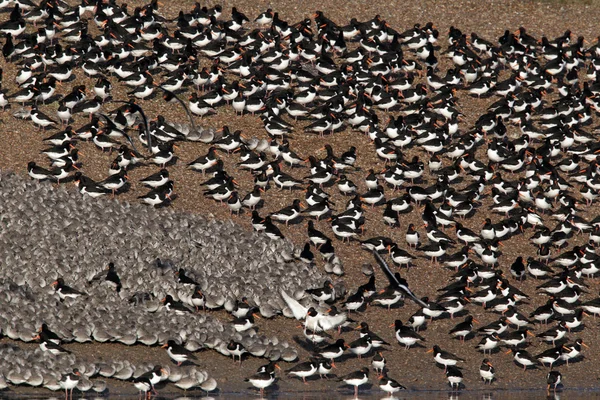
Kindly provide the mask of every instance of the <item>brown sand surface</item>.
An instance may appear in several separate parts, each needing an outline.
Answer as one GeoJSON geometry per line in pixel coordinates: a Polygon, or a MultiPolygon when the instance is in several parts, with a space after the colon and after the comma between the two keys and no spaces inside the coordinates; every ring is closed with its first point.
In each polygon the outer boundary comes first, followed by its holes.
{"type": "MultiPolygon", "coordinates": [[[[331,0],[325,1],[221,1],[227,17],[231,6],[235,6],[252,18],[269,7],[279,12],[282,19],[294,22],[311,16],[314,10],[320,10],[337,23],[347,23],[352,16],[365,21],[379,13],[395,30],[402,31],[419,22],[433,21],[441,33],[439,43],[447,47],[447,30],[452,25],[467,33],[476,32],[481,36],[495,41],[506,29],[514,30],[523,25],[535,36],[558,36],[568,29],[591,40],[598,35],[597,22],[600,18],[600,4],[595,1],[477,1],[461,0],[449,2],[424,1],[408,2],[375,0],[366,2],[331,0]]],[[[368,307],[366,311],[352,316],[355,320],[368,321],[372,329],[392,344],[386,352],[390,375],[411,389],[439,389],[447,387],[443,370],[436,368],[431,356],[422,348],[407,350],[399,347],[389,326],[397,318],[405,320],[417,310],[415,303],[407,302],[405,307],[389,311],[378,307],[368,307]]],[[[169,170],[176,185],[177,198],[171,205],[175,210],[230,218],[251,230],[249,212],[232,218],[227,208],[204,198],[199,184],[203,176],[186,168],[186,163],[207,152],[208,144],[182,143],[177,151],[178,161],[169,170]]],[[[36,128],[32,122],[17,120],[10,115],[18,106],[13,104],[13,109],[0,113],[3,122],[0,126],[0,168],[25,175],[27,161],[44,162],[44,156],[38,153],[44,148],[41,138],[47,135],[36,128]]],[[[329,142],[338,154],[354,144],[359,154],[357,165],[363,170],[351,177],[364,193],[364,172],[371,168],[382,170],[384,163],[377,158],[367,137],[349,129],[324,138],[303,132],[304,122],[298,122],[291,141],[292,149],[302,156],[325,155],[318,150],[329,142]]],[[[478,338],[464,343],[451,339],[447,333],[458,321],[444,319],[433,322],[423,333],[428,348],[435,344],[466,359],[464,367],[466,389],[483,389],[477,370],[484,355],[474,349],[478,338]]],[[[561,367],[566,387],[595,388],[600,376],[595,365],[600,356],[597,339],[600,332],[595,321],[590,316],[586,321],[586,330],[570,335],[573,340],[580,337],[590,344],[583,362],[561,367]]],[[[222,390],[251,390],[243,381],[265,360],[247,359],[241,367],[215,352],[206,351],[199,354],[200,366],[217,379],[222,390]]],[[[66,344],[66,348],[83,357],[94,359],[108,358],[117,353],[133,361],[149,361],[166,364],[170,362],[165,350],[137,345],[130,347],[114,344],[66,344]]],[[[498,389],[545,388],[546,367],[524,372],[512,363],[512,358],[502,351],[490,357],[497,371],[497,381],[491,386],[498,389]]],[[[436,290],[447,282],[452,273],[420,257],[414,269],[401,271],[417,295],[435,296],[436,290]]],[[[219,107],[217,115],[196,121],[198,125],[217,129],[227,124],[232,130],[241,129],[247,137],[267,138],[259,116],[235,116],[231,107],[219,107]]],[[[347,244],[334,240],[336,252],[344,263],[346,275],[342,278],[351,291],[367,279],[360,273],[363,263],[373,263],[372,257],[355,243],[347,244]]],[[[410,223],[422,225],[418,211],[401,217],[401,228],[393,230],[384,225],[381,219],[382,207],[366,210],[366,228],[362,237],[387,236],[403,246],[406,226],[410,223]]],[[[114,154],[102,153],[90,143],[81,143],[83,172],[94,179],[105,177],[114,154]]],[[[535,248],[527,239],[529,232],[504,243],[500,266],[507,274],[511,262],[518,256],[535,255],[535,248]]],[[[302,335],[296,321],[278,317],[272,320],[258,320],[258,330],[293,342],[293,335],[302,335]]],[[[185,114],[178,105],[166,104],[158,95],[154,100],[142,102],[143,110],[152,118],[161,113],[169,121],[186,122],[185,114]]],[[[467,117],[460,129],[467,130],[495,98],[478,100],[459,92],[459,107],[467,117]]],[[[317,379],[304,386],[300,380],[283,377],[279,382],[279,391],[304,391],[335,390],[340,384],[317,379]]],[[[304,193],[272,189],[267,192],[262,216],[288,205],[304,193]]],[[[137,181],[158,169],[154,166],[143,166],[130,171],[131,190],[117,197],[123,201],[138,201],[136,197],[145,193],[137,181]]],[[[227,169],[240,183],[239,192],[244,195],[253,187],[250,173],[234,169],[238,156],[221,154],[227,169]]],[[[546,300],[546,296],[536,293],[535,286],[540,283],[528,278],[524,283],[513,283],[533,298],[519,309],[529,313],[546,300]]],[[[283,234],[300,247],[306,240],[306,223],[281,227],[283,234]]],[[[370,359],[349,359],[338,364],[337,374],[341,375],[370,364],[370,359]]],[[[179,9],[193,7],[191,1],[173,1],[161,6],[160,10],[166,17],[175,17],[179,9]]],[[[2,61],[5,88],[14,93],[15,66],[2,61]]],[[[468,306],[470,313],[484,325],[498,317],[478,307],[468,306]]],[[[94,81],[78,71],[76,80],[59,87],[60,94],[67,94],[73,85],[84,82],[90,88],[94,81]]],[[[481,209],[464,225],[478,230],[486,216],[487,199],[481,209]]],[[[109,388],[126,393],[135,393],[133,386],[110,381],[109,388]]],[[[599,282],[588,278],[589,292],[583,299],[592,299],[599,291],[599,282]]],[[[533,355],[544,350],[547,346],[534,339],[529,350],[533,355]]],[[[126,99],[125,91],[115,82],[113,94],[115,99],[126,99]]],[[[339,209],[346,201],[332,187],[333,199],[339,209]]],[[[327,222],[317,222],[317,228],[333,237],[327,222]]],[[[306,168],[290,170],[285,170],[297,177],[307,176],[306,168]]],[[[599,212],[595,205],[581,215],[591,219],[599,212]]],[[[72,126],[78,127],[86,123],[86,116],[77,116],[72,126]]],[[[40,108],[49,115],[54,115],[55,103],[40,108]]],[[[444,71],[451,63],[440,56],[440,69],[444,71]]],[[[573,238],[570,245],[585,243],[585,236],[573,238]]],[[[385,278],[377,271],[378,288],[384,286],[385,278]]],[[[358,333],[344,333],[347,341],[358,337],[358,333]]],[[[309,353],[301,349],[300,359],[306,359],[309,353]]],[[[405,153],[406,158],[418,153],[411,149],[405,153]]],[[[543,216],[548,226],[554,225],[548,216],[543,216]]],[[[386,198],[394,197],[390,189],[386,189],[386,198]]],[[[130,1],[130,9],[142,2],[130,1]]],[[[517,127],[509,127],[509,133],[516,133],[517,127]]],[[[228,319],[227,313],[219,312],[221,318],[228,319]]],[[[494,223],[502,216],[492,215],[494,223]]],[[[114,108],[108,103],[106,110],[114,108]]]]}

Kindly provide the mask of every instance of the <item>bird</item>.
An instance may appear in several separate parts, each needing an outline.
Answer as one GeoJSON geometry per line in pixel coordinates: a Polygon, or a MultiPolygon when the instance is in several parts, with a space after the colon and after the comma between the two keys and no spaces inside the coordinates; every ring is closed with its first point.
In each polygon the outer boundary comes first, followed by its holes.
{"type": "Polygon", "coordinates": [[[483,351],[484,355],[485,355],[487,350],[491,354],[492,350],[496,348],[499,344],[500,340],[499,336],[495,333],[492,334],[484,337],[477,346],[475,346],[478,350],[483,351]]]}
{"type": "Polygon", "coordinates": [[[166,184],[169,180],[169,171],[165,169],[161,169],[161,170],[142,179],[139,182],[144,185],[153,188],[158,188],[166,184]]]}
{"type": "Polygon", "coordinates": [[[61,340],[58,334],[51,330],[46,323],[42,323],[42,324],[38,331],[39,337],[43,334],[46,340],[52,342],[56,344],[61,344],[61,340]]]}
{"type": "Polygon", "coordinates": [[[492,364],[489,360],[490,359],[485,358],[480,366],[479,371],[480,376],[484,383],[485,384],[489,383],[490,384],[494,381],[495,377],[495,370],[492,364]]]}
{"type": "Polygon", "coordinates": [[[227,349],[231,355],[235,363],[235,357],[237,356],[239,360],[239,361],[241,365],[243,353],[244,354],[248,352],[247,351],[242,344],[239,343],[231,339],[227,345],[227,349]]]}
{"type": "Polygon", "coordinates": [[[357,288],[359,289],[353,294],[347,297],[346,301],[344,303],[344,307],[349,311],[356,311],[360,309],[365,303],[365,297],[361,288],[357,288]]]}
{"type": "Polygon", "coordinates": [[[379,381],[379,386],[381,390],[391,395],[398,392],[402,390],[407,390],[407,388],[399,383],[393,379],[384,374],[382,374],[378,377],[379,381]]]}
{"type": "Polygon", "coordinates": [[[315,301],[320,302],[325,302],[323,303],[331,302],[335,300],[335,288],[330,280],[326,280],[321,288],[319,287],[310,289],[306,289],[305,292],[310,295],[315,301]]]}
{"type": "Polygon", "coordinates": [[[354,396],[357,397],[358,395],[358,390],[359,386],[363,385],[368,382],[369,369],[366,367],[364,367],[358,371],[353,372],[346,375],[337,380],[342,381],[347,385],[354,386],[354,396]]]}
{"type": "Polygon", "coordinates": [[[434,347],[426,352],[434,354],[434,361],[439,364],[444,365],[446,371],[448,366],[455,366],[459,362],[464,362],[465,360],[450,353],[442,350],[438,345],[434,345],[434,347]]]}
{"type": "Polygon", "coordinates": [[[466,337],[472,334],[473,326],[473,322],[477,322],[472,315],[468,315],[463,322],[459,323],[450,330],[449,334],[454,335],[452,336],[460,337],[464,343],[466,337]]]}
{"type": "Polygon", "coordinates": [[[333,369],[332,365],[328,360],[324,359],[319,359],[315,361],[318,363],[318,372],[321,379],[325,378],[326,379],[333,369]]]}
{"type": "Polygon", "coordinates": [[[420,341],[425,341],[425,338],[424,338],[416,332],[411,329],[403,324],[401,320],[397,319],[394,324],[396,338],[400,344],[405,346],[405,349],[408,349],[420,341]]]}
{"type": "Polygon", "coordinates": [[[134,385],[140,392],[144,392],[145,395],[151,391],[157,394],[155,389],[155,385],[161,381],[163,374],[166,376],[168,375],[167,371],[159,365],[155,365],[153,369],[142,374],[136,378],[133,378],[132,381],[134,385]]]}
{"type": "Polygon", "coordinates": [[[110,261],[106,268],[106,272],[102,271],[95,275],[88,283],[89,284],[102,280],[109,283],[115,287],[117,293],[121,292],[122,286],[121,280],[116,270],[115,264],[110,261]]]}
{"type": "Polygon", "coordinates": [[[150,377],[145,374],[143,374],[137,378],[133,378],[132,382],[134,386],[140,393],[143,392],[144,394],[144,398],[147,398],[149,394],[150,394],[154,387],[150,379],[150,377]]]}
{"type": "Polygon", "coordinates": [[[412,298],[415,302],[423,307],[427,307],[427,303],[426,303],[420,299],[409,289],[407,284],[401,283],[391,271],[389,267],[383,258],[379,254],[376,250],[371,250],[371,251],[377,262],[388,279],[391,285],[396,288],[400,290],[412,298]]]}
{"type": "Polygon", "coordinates": [[[78,384],[81,378],[81,374],[76,367],[72,372],[73,373],[63,374],[59,381],[60,388],[65,389],[65,399],[70,398],[71,400],[73,396],[73,390],[78,384]],[[70,390],[70,397],[68,397],[68,393],[70,390]]]}
{"type": "Polygon", "coordinates": [[[272,367],[268,367],[263,370],[258,372],[250,377],[244,379],[244,380],[260,390],[261,399],[264,395],[264,390],[268,387],[272,385],[276,380],[275,373],[275,368],[281,368],[275,363],[272,367]]]}
{"type": "Polygon", "coordinates": [[[204,311],[205,309],[206,311],[206,297],[202,291],[201,287],[197,284],[194,289],[194,292],[191,297],[191,302],[194,307],[196,307],[196,311],[198,312],[199,311],[199,307],[202,307],[204,311]]]}
{"type": "Polygon", "coordinates": [[[179,268],[179,269],[175,274],[177,277],[177,282],[181,284],[188,285],[199,286],[199,283],[192,278],[193,277],[188,276],[184,268],[179,268]]]}
{"type": "Polygon", "coordinates": [[[48,126],[56,124],[56,121],[53,120],[43,113],[36,108],[38,107],[32,107],[31,113],[30,115],[33,122],[37,125],[45,130],[48,126]]]}
{"type": "Polygon", "coordinates": [[[27,169],[29,176],[33,179],[40,181],[50,179],[52,179],[54,175],[52,171],[39,166],[33,161],[28,163],[27,169]]]}
{"type": "Polygon", "coordinates": [[[359,330],[361,338],[362,337],[368,336],[371,340],[373,348],[379,348],[390,344],[387,342],[378,335],[372,331],[371,331],[367,322],[361,321],[355,329],[359,330]]]}
{"type": "Polygon", "coordinates": [[[582,357],[581,352],[582,354],[583,347],[590,347],[582,341],[584,340],[579,337],[574,343],[570,344],[563,345],[563,351],[561,355],[562,360],[566,361],[567,367],[569,364],[569,360],[576,359],[582,357]]]}
{"type": "Polygon", "coordinates": [[[372,348],[372,342],[370,336],[364,336],[358,339],[357,339],[349,344],[349,349],[353,354],[357,355],[360,360],[364,355],[370,352],[372,348]]]}
{"type": "Polygon", "coordinates": [[[181,366],[185,362],[190,362],[194,363],[198,360],[196,356],[190,351],[181,345],[179,345],[174,339],[169,339],[168,342],[161,346],[161,347],[166,349],[169,357],[177,363],[177,366],[181,366]]]}
{"type": "Polygon", "coordinates": [[[373,357],[372,362],[372,366],[375,372],[382,374],[385,368],[386,364],[386,360],[382,352],[377,352],[373,357]]]}
{"type": "Polygon", "coordinates": [[[177,315],[185,315],[193,312],[185,303],[180,301],[176,301],[171,295],[166,295],[161,301],[168,312],[172,312],[177,315]]]}
{"type": "Polygon", "coordinates": [[[32,339],[40,341],[40,349],[45,352],[49,352],[51,354],[55,355],[66,354],[70,354],[71,352],[62,347],[59,343],[51,340],[49,334],[44,331],[42,331],[32,339]]]}
{"type": "Polygon", "coordinates": [[[549,365],[551,369],[556,362],[560,360],[562,355],[563,349],[562,347],[552,348],[548,349],[537,355],[534,357],[543,365],[549,365]]]}
{"type": "Polygon", "coordinates": [[[516,363],[522,366],[524,371],[529,367],[536,367],[538,364],[538,360],[534,357],[530,355],[527,351],[519,349],[513,348],[506,353],[513,353],[513,358],[516,363]]]}
{"type": "Polygon", "coordinates": [[[455,390],[459,390],[462,384],[463,379],[463,375],[460,369],[453,365],[449,365],[446,369],[445,372],[448,382],[450,385],[453,391],[455,390]]]}
{"type": "Polygon", "coordinates": [[[81,296],[85,296],[86,294],[69,286],[65,284],[64,279],[60,277],[52,283],[52,287],[53,286],[61,301],[67,298],[77,298],[81,296]]]}
{"type": "Polygon", "coordinates": [[[254,327],[254,318],[260,318],[258,314],[249,314],[249,315],[242,317],[235,317],[232,323],[234,328],[237,332],[244,332],[254,327]]]}
{"type": "Polygon", "coordinates": [[[285,371],[287,374],[301,378],[304,384],[307,384],[306,378],[314,375],[318,372],[319,366],[318,362],[312,360],[310,361],[303,362],[285,371]]]}
{"type": "Polygon", "coordinates": [[[558,387],[562,385],[562,375],[559,371],[555,370],[551,370],[547,375],[546,384],[547,382],[547,391],[550,392],[550,391],[551,386],[553,391],[556,392],[558,387]]]}
{"type": "Polygon", "coordinates": [[[513,276],[520,281],[525,277],[525,266],[523,262],[523,258],[524,257],[520,256],[511,264],[510,271],[513,276]]]}
{"type": "Polygon", "coordinates": [[[334,360],[342,356],[345,351],[349,346],[345,342],[345,341],[342,337],[335,342],[331,344],[326,345],[318,349],[317,352],[320,356],[331,361],[332,366],[336,366],[334,360]]]}

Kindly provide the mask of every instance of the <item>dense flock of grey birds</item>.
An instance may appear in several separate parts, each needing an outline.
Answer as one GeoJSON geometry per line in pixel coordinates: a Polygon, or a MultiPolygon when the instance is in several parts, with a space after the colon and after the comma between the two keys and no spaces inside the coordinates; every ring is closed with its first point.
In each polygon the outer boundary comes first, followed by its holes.
{"type": "MultiPolygon", "coordinates": [[[[232,323],[195,310],[192,295],[201,291],[205,310],[221,308],[234,311],[242,297],[265,317],[271,317],[287,306],[276,290],[281,289],[291,293],[320,284],[323,278],[318,271],[300,262],[285,262],[281,255],[291,252],[291,246],[249,233],[232,223],[164,210],[158,219],[154,211],[142,205],[82,198],[78,193],[55,189],[48,185],[25,181],[16,174],[2,173],[0,177],[0,243],[1,265],[0,298],[3,305],[0,317],[0,334],[15,340],[33,343],[42,324],[47,324],[63,343],[112,342],[128,345],[140,344],[150,346],[176,340],[189,350],[212,349],[230,357],[227,345],[232,341],[242,344],[249,354],[274,360],[295,360],[298,351],[288,343],[250,331],[238,332],[232,323]],[[188,306],[186,312],[170,309],[164,300],[168,294],[188,306]],[[108,263],[113,263],[119,282],[106,280],[108,263]],[[186,273],[198,280],[194,285],[180,282],[186,273]],[[66,288],[61,289],[54,283],[63,278],[66,288]]],[[[78,366],[76,357],[61,350],[56,352],[15,350],[13,345],[3,345],[0,351],[12,355],[3,358],[0,374],[9,383],[42,386],[55,390],[62,375],[71,372],[74,365],[89,379],[77,387],[82,390],[103,388],[94,378],[109,377],[126,380],[151,370],[151,365],[133,365],[116,357],[114,361],[78,366]]],[[[206,374],[187,365],[180,371],[174,366],[164,378],[176,383],[181,379],[197,376],[196,386],[200,387],[207,379],[206,374]]]]}
{"type": "MultiPolygon", "coordinates": [[[[291,345],[258,335],[251,327],[254,310],[269,318],[281,314],[303,320],[306,339],[319,345],[323,332],[344,328],[349,314],[369,302],[391,308],[408,295],[423,308],[406,323],[395,321],[395,338],[408,349],[425,338],[416,333],[427,318],[468,314],[464,322],[449,333],[464,340],[473,336],[470,308],[477,303],[500,320],[480,331],[484,336],[477,348],[486,355],[504,345],[512,349],[516,364],[526,369],[541,364],[550,366],[548,389],[561,387],[561,374],[552,367],[581,358],[583,341],[567,342],[569,332],[583,329],[583,313],[600,314],[600,300],[587,298],[585,279],[600,272],[595,246],[600,240],[600,220],[585,220],[581,205],[594,205],[600,189],[597,159],[600,147],[592,124],[600,107],[600,47],[568,32],[556,38],[535,38],[523,27],[492,40],[451,27],[445,40],[430,22],[398,33],[380,16],[339,26],[320,11],[297,23],[288,23],[270,8],[252,21],[234,7],[229,20],[221,7],[196,7],[172,20],[163,18],[156,0],[132,10],[108,0],[70,6],[59,0],[3,0],[0,5],[9,17],[0,24],[5,61],[16,65],[17,92],[0,91],[0,105],[44,130],[55,129],[43,154],[51,160],[49,169],[32,160],[26,168],[33,181],[76,182],[84,199],[9,175],[3,175],[2,233],[6,274],[2,296],[15,305],[3,317],[2,333],[12,338],[31,342],[43,321],[63,340],[163,344],[178,365],[193,360],[193,351],[207,347],[239,359],[245,352],[273,360],[296,360],[297,352],[291,345]],[[204,196],[227,205],[233,214],[252,209],[252,225],[264,238],[244,233],[233,224],[165,211],[155,219],[152,208],[93,199],[130,190],[127,172],[139,165],[156,165],[157,172],[140,181],[150,192],[138,197],[145,203],[163,207],[176,200],[169,169],[178,167],[175,142],[197,142],[208,151],[185,166],[206,177],[204,196]],[[375,254],[388,254],[396,266],[409,266],[421,256],[457,272],[438,299],[415,297],[402,277],[393,273],[378,259],[391,285],[379,293],[367,282],[337,306],[324,305],[344,299],[344,288],[328,282],[314,266],[317,251],[325,261],[325,272],[345,273],[332,241],[355,240],[375,254]],[[314,135],[319,144],[343,129],[367,135],[374,145],[371,149],[385,164],[383,172],[362,172],[356,154],[367,149],[325,147],[325,157],[303,157],[294,152],[294,135],[314,135]],[[201,129],[194,120],[218,112],[219,107],[232,107],[236,113],[259,115],[269,138],[245,138],[242,131],[201,129]],[[402,226],[403,215],[419,209],[426,231],[408,225],[403,246],[383,233],[368,240],[362,236],[367,206],[383,208],[381,220],[391,228],[402,226]],[[79,141],[91,141],[101,151],[118,150],[104,180],[93,182],[77,152],[79,141]],[[299,251],[290,246],[277,224],[328,217],[329,235],[309,221],[306,245],[299,251]],[[144,113],[144,102],[156,96],[185,108],[189,122],[171,121],[144,113]],[[518,290],[509,279],[544,279],[537,288],[549,301],[526,317],[522,305],[531,295],[518,290]],[[262,217],[259,210],[275,188],[307,193],[287,207],[262,217]],[[498,243],[526,233],[535,252],[510,261],[502,258],[498,243]],[[495,98],[470,127],[465,125],[459,97],[495,98]],[[533,323],[557,324],[537,337],[552,346],[533,357],[524,348],[533,323]],[[196,310],[222,307],[244,320],[227,324],[196,310]],[[73,81],[73,74],[95,79],[93,86],[79,85],[61,94],[57,83],[73,81]],[[236,178],[250,170],[255,187],[249,194],[238,193],[236,178]],[[157,312],[173,316],[159,331],[147,330],[157,312]],[[481,210],[492,212],[483,227],[473,227],[469,219],[481,210]],[[131,88],[127,100],[112,97],[114,85],[131,88]],[[333,190],[347,199],[334,211],[333,190]],[[292,120],[309,120],[300,133],[292,120]],[[227,171],[221,157],[238,161],[227,171]],[[197,319],[202,328],[189,329],[188,319],[197,319]],[[82,301],[82,296],[103,300],[100,304],[82,301]],[[56,105],[56,116],[42,112],[56,105]],[[83,126],[64,126],[81,120],[87,118],[83,126]],[[568,248],[583,236],[587,243],[568,248]]],[[[442,365],[452,389],[462,388],[461,359],[434,346],[434,362],[442,365]]],[[[326,375],[332,352],[314,349],[319,356],[287,371],[290,376],[326,375]]],[[[275,382],[275,365],[270,363],[248,381],[262,391],[275,382]]],[[[377,336],[364,327],[361,341],[348,346],[357,357],[372,352],[377,336]]],[[[392,394],[401,389],[376,359],[381,389],[392,394]]],[[[356,389],[368,381],[368,371],[360,370],[341,379],[356,389]]],[[[152,392],[154,379],[168,379],[162,371],[136,382],[141,391],[152,392]]],[[[494,381],[494,367],[487,357],[481,364],[480,375],[485,382],[494,381]]],[[[62,389],[68,389],[76,377],[61,375],[62,389]]],[[[201,372],[190,369],[187,375],[205,378],[201,372]]],[[[40,334],[40,347],[53,346],[40,334]]]]}

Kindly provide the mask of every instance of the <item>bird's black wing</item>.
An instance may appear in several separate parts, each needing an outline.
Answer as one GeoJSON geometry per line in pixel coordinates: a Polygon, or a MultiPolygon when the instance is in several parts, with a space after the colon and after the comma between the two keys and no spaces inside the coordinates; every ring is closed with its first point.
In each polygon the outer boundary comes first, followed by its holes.
{"type": "MultiPolygon", "coordinates": [[[[137,150],[134,143],[131,138],[124,130],[120,130],[120,131],[125,137],[130,144],[137,153],[137,150]]],[[[109,126],[114,126],[116,127],[115,123],[106,115],[102,113],[97,113],[97,115],[98,115],[106,120],[107,124],[111,125],[109,126]]]]}
{"type": "Polygon", "coordinates": [[[175,99],[184,109],[187,115],[191,125],[191,130],[192,132],[196,132],[196,128],[193,117],[192,116],[188,108],[184,102],[177,96],[172,92],[160,85],[157,86],[164,91],[165,95],[164,97],[166,101],[171,101],[169,100],[175,99]]]}
{"type": "Polygon", "coordinates": [[[371,250],[377,262],[388,279],[391,285],[395,286],[403,291],[417,303],[423,307],[427,307],[427,304],[420,299],[405,285],[399,282],[391,271],[388,265],[382,257],[378,253],[376,250],[371,250]]]}

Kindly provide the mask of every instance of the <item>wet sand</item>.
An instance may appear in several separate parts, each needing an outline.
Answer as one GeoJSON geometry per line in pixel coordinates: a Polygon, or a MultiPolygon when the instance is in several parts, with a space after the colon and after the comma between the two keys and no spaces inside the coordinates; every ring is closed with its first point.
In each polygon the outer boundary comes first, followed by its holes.
{"type": "MultiPolygon", "coordinates": [[[[507,29],[514,30],[523,25],[535,36],[558,36],[568,29],[591,40],[598,35],[597,26],[600,10],[596,1],[561,2],[509,1],[457,1],[444,5],[431,1],[406,3],[377,0],[363,3],[331,0],[326,2],[309,1],[253,2],[221,2],[226,12],[234,5],[252,18],[269,6],[280,13],[281,18],[294,22],[311,15],[317,8],[338,23],[346,23],[352,16],[364,21],[379,13],[397,31],[407,29],[417,22],[433,21],[441,34],[440,43],[446,47],[448,26],[454,25],[467,34],[472,31],[494,41],[507,29]]],[[[458,321],[444,319],[433,322],[423,333],[428,348],[435,344],[466,359],[464,366],[466,390],[500,391],[518,388],[535,390],[535,396],[545,394],[546,367],[522,372],[503,351],[490,356],[497,372],[497,379],[490,388],[479,380],[478,369],[483,355],[474,349],[478,338],[463,343],[450,339],[447,333],[458,321]]],[[[385,353],[388,360],[389,375],[410,389],[425,390],[445,389],[448,385],[441,369],[437,368],[425,348],[404,349],[399,347],[389,326],[397,318],[405,320],[418,309],[413,303],[407,302],[404,307],[390,311],[377,307],[368,307],[365,312],[350,316],[359,321],[368,321],[372,330],[392,344],[385,353]]],[[[178,211],[200,213],[223,219],[231,219],[228,209],[205,199],[198,184],[202,179],[200,175],[187,169],[186,163],[205,153],[209,145],[184,142],[177,151],[178,162],[169,169],[176,184],[177,198],[170,207],[178,211]]],[[[13,105],[13,109],[0,113],[3,123],[0,127],[1,168],[25,175],[27,161],[43,162],[41,138],[46,136],[31,123],[15,120],[10,113],[19,107],[13,105]]],[[[324,138],[301,132],[305,122],[299,122],[292,141],[292,148],[304,157],[312,154],[325,155],[317,150],[329,142],[338,153],[354,144],[359,150],[358,166],[364,171],[383,169],[383,161],[377,160],[367,137],[349,130],[324,138]]],[[[591,346],[582,362],[560,367],[566,388],[597,389],[600,376],[596,367],[600,356],[597,339],[599,331],[597,322],[592,317],[585,319],[586,329],[568,336],[573,340],[580,337],[591,346]]],[[[229,359],[210,351],[199,352],[200,366],[218,380],[221,391],[256,393],[242,381],[266,361],[249,358],[240,367],[229,359]]],[[[129,347],[115,344],[65,344],[66,348],[83,358],[95,359],[111,357],[116,352],[127,359],[169,364],[170,360],[163,349],[138,345],[129,347]]],[[[452,273],[420,257],[413,269],[401,272],[419,296],[435,296],[436,289],[444,285],[452,273]]],[[[216,116],[195,121],[203,127],[219,128],[226,124],[250,137],[267,138],[260,119],[252,116],[237,117],[229,107],[220,107],[216,116]]],[[[343,278],[350,291],[367,280],[360,272],[363,263],[373,264],[372,257],[355,243],[347,244],[335,241],[336,252],[343,261],[346,274],[343,278]]],[[[404,232],[409,223],[420,224],[420,215],[415,212],[402,217],[401,228],[392,231],[381,222],[381,208],[366,211],[367,224],[363,239],[379,235],[388,236],[398,243],[404,243],[404,232]]],[[[90,143],[81,143],[84,173],[95,179],[106,176],[109,164],[116,154],[101,153],[90,143]]],[[[257,323],[258,330],[291,342],[301,332],[296,321],[278,317],[271,320],[260,319],[257,323]]],[[[283,377],[278,384],[278,392],[305,393],[334,390],[336,394],[352,392],[337,392],[341,384],[312,379],[306,387],[300,380],[283,377]]],[[[529,235],[516,237],[504,243],[501,267],[506,272],[516,256],[535,255],[535,249],[527,239],[529,235]]],[[[477,100],[459,92],[460,107],[466,118],[460,128],[467,130],[495,98],[477,100]]],[[[168,105],[159,97],[142,103],[143,109],[151,118],[160,113],[170,121],[186,121],[185,113],[177,106],[168,105]]],[[[261,216],[288,205],[303,193],[271,190],[266,195],[266,207],[261,210],[261,216]]],[[[132,190],[119,196],[121,201],[133,201],[145,191],[136,181],[156,171],[156,167],[140,167],[131,171],[132,190]]],[[[546,296],[535,294],[536,280],[528,279],[521,283],[510,282],[533,297],[521,310],[529,312],[546,301],[546,296]]],[[[240,184],[239,193],[247,193],[252,187],[250,173],[235,170],[236,156],[223,156],[228,171],[233,172],[240,184]]],[[[285,236],[300,247],[306,240],[305,223],[280,228],[285,236]]],[[[339,363],[335,374],[342,375],[370,364],[370,358],[363,360],[351,358],[339,363]]],[[[178,9],[193,6],[190,1],[169,3],[159,9],[168,17],[175,17],[178,9]]],[[[469,306],[470,313],[484,325],[498,317],[475,306],[469,306]]],[[[5,88],[14,93],[14,66],[3,63],[5,88]]],[[[109,380],[110,391],[134,396],[134,386],[109,380]]],[[[89,87],[95,81],[78,72],[76,80],[60,88],[61,93],[67,93],[74,84],[85,83],[89,87]]],[[[600,288],[598,280],[589,278],[586,300],[595,297],[600,288]]],[[[472,228],[481,226],[486,213],[480,211],[464,225],[472,228]]],[[[250,230],[250,218],[247,212],[232,220],[250,230]]],[[[10,388],[17,393],[49,394],[49,391],[24,388],[10,388]]],[[[529,352],[536,354],[548,347],[534,340],[529,352]]],[[[115,84],[113,94],[116,99],[126,99],[125,90],[115,84]]],[[[599,210],[596,204],[582,213],[585,218],[593,218],[599,210]]],[[[326,222],[318,222],[316,227],[332,237],[326,222]]],[[[40,108],[50,116],[56,108],[55,103],[40,108]]],[[[337,192],[332,199],[338,206],[346,202],[337,192]]],[[[578,236],[569,245],[585,244],[585,236],[578,236]]],[[[86,118],[78,115],[73,127],[84,125],[86,118]]],[[[353,179],[364,192],[362,173],[353,179]]],[[[384,286],[385,278],[377,271],[378,288],[384,286]]],[[[343,335],[348,341],[358,338],[356,331],[343,335]]],[[[445,70],[450,63],[440,57],[440,69],[445,70]]],[[[310,355],[299,345],[301,361],[310,355]]],[[[305,176],[305,170],[294,170],[293,176],[305,176]]],[[[224,319],[230,319],[225,312],[217,312],[224,319]]],[[[132,0],[130,8],[142,3],[132,0]]],[[[413,156],[410,150],[405,153],[406,158],[413,156]]],[[[36,346],[32,344],[16,343],[20,346],[36,346]]],[[[171,385],[165,392],[177,390],[171,385]]]]}

